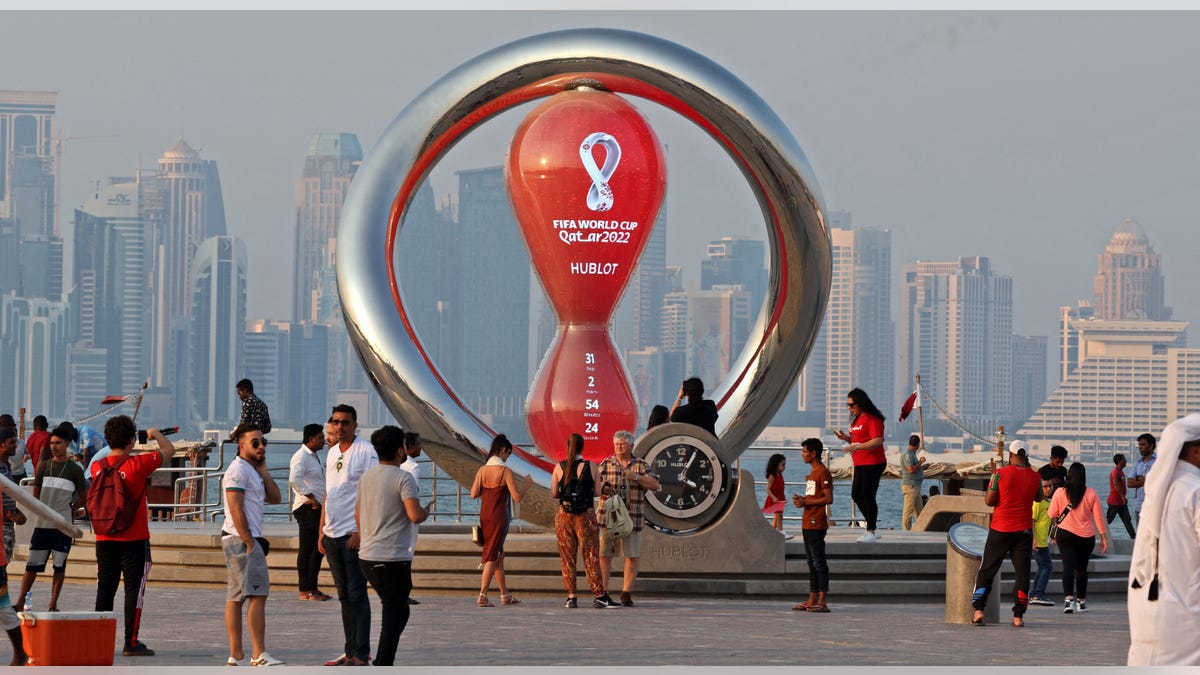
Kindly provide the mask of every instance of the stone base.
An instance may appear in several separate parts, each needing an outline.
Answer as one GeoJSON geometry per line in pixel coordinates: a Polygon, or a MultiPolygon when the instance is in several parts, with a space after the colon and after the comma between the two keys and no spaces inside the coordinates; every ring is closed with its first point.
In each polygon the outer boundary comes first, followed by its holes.
{"type": "Polygon", "coordinates": [[[784,534],[774,529],[763,515],[755,493],[753,475],[743,469],[731,487],[734,492],[731,502],[724,514],[703,530],[682,534],[666,534],[647,526],[642,533],[640,571],[650,573],[687,573],[776,574],[783,573],[785,568],[784,534]]]}

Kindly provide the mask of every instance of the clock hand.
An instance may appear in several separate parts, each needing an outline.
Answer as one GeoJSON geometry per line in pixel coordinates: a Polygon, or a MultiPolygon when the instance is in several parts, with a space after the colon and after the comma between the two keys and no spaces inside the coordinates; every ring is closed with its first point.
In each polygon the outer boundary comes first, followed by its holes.
{"type": "MultiPolygon", "coordinates": [[[[690,456],[688,461],[680,471],[679,477],[679,481],[687,483],[686,478],[685,478],[688,470],[696,458],[696,453],[690,454],[690,456]]],[[[694,484],[691,485],[694,487],[694,484]]]]}
{"type": "Polygon", "coordinates": [[[693,488],[697,488],[697,484],[692,481],[685,478],[685,479],[682,480],[683,483],[693,488]]]}

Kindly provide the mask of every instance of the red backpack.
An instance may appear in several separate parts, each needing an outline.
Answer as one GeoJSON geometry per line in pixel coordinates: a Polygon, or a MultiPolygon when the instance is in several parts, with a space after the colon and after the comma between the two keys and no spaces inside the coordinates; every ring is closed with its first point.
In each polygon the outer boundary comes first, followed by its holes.
{"type": "Polygon", "coordinates": [[[129,492],[129,487],[119,473],[119,469],[129,457],[125,455],[110,465],[106,459],[89,487],[87,502],[87,509],[93,532],[98,535],[116,535],[128,529],[135,521],[142,495],[135,496],[129,492]]]}

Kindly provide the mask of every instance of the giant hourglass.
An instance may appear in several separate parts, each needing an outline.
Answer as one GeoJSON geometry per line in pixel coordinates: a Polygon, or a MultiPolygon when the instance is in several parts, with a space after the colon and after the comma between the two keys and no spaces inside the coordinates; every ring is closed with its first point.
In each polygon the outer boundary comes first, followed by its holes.
{"type": "Polygon", "coordinates": [[[633,431],[637,423],[637,403],[626,369],[609,332],[610,320],[650,236],[665,190],[665,159],[654,131],[633,105],[615,93],[582,87],[551,95],[522,121],[510,146],[505,172],[508,191],[535,270],[557,314],[558,330],[537,374],[527,401],[527,421],[532,440],[545,455],[562,460],[568,435],[575,432],[585,436],[585,457],[596,461],[610,455],[612,434],[623,429],[633,431]]]}

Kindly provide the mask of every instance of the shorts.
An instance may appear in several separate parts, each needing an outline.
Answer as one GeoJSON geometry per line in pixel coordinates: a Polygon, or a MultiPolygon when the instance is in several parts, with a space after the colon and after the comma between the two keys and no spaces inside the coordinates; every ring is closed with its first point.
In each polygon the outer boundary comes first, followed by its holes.
{"type": "Polygon", "coordinates": [[[8,581],[6,569],[0,565],[0,630],[7,631],[19,627],[19,621],[15,610],[12,606],[8,591],[8,581]]]}
{"type": "Polygon", "coordinates": [[[248,596],[269,596],[269,573],[262,539],[257,539],[255,548],[247,555],[245,543],[237,535],[227,535],[222,538],[222,546],[227,563],[227,602],[241,602],[248,596]]]}
{"type": "Polygon", "coordinates": [[[56,573],[65,571],[67,558],[72,546],[72,541],[71,537],[56,529],[50,528],[34,528],[29,545],[29,551],[25,571],[39,573],[44,572],[48,561],[53,553],[53,569],[56,573]]]}
{"type": "Polygon", "coordinates": [[[641,531],[634,531],[624,537],[614,538],[609,536],[606,529],[602,527],[600,529],[599,556],[607,558],[611,557],[640,558],[641,531]]]}

